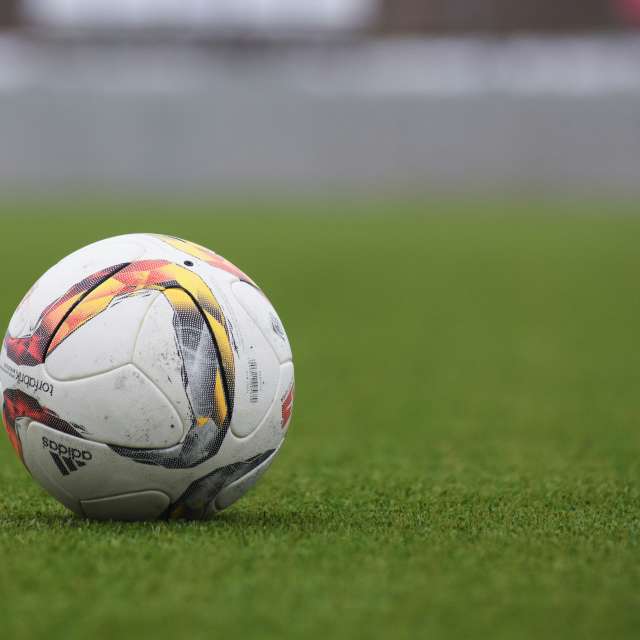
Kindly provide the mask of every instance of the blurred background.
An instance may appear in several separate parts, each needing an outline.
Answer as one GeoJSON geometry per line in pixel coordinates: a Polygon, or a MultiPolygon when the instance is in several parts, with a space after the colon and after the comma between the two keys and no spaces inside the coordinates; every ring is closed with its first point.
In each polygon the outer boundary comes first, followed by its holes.
{"type": "Polygon", "coordinates": [[[6,193],[66,191],[212,194],[378,192],[445,194],[509,193],[636,196],[640,186],[640,0],[520,0],[358,0],[3,0],[0,6],[0,188],[6,193]]]}

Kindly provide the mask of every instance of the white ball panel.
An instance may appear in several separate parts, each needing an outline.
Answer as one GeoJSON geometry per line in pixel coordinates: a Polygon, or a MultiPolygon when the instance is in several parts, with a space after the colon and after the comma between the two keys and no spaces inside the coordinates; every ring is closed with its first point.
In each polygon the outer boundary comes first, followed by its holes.
{"type": "Polygon", "coordinates": [[[265,338],[272,347],[281,363],[292,360],[291,348],[283,325],[277,313],[265,295],[247,283],[238,281],[231,286],[236,298],[262,332],[265,338]]]}
{"type": "MultiPolygon", "coordinates": [[[[161,237],[148,234],[145,237],[149,244],[149,255],[170,260],[179,264],[184,264],[185,260],[194,264],[188,268],[207,281],[213,280],[216,285],[222,284],[226,285],[230,284],[238,279],[236,275],[212,265],[191,253],[178,248],[172,245],[161,237]]],[[[216,253],[210,249],[211,253],[216,253]]]]}
{"type": "Polygon", "coordinates": [[[143,491],[132,493],[89,500],[84,500],[80,502],[82,509],[87,517],[98,520],[137,521],[156,519],[166,511],[170,503],[170,499],[165,493],[158,491],[143,491]]]}
{"type": "Polygon", "coordinates": [[[243,308],[238,305],[236,309],[236,315],[239,328],[236,337],[238,351],[236,355],[235,402],[230,428],[233,434],[240,438],[246,437],[257,428],[272,404],[278,387],[280,371],[277,357],[254,322],[248,317],[243,308]]]}
{"type": "Polygon", "coordinates": [[[170,304],[161,293],[149,308],[137,338],[133,353],[133,362],[166,396],[180,416],[182,426],[185,431],[191,426],[191,415],[189,401],[182,380],[182,370],[183,362],[177,346],[173,320],[174,312],[170,304]]]}
{"type": "Polygon", "coordinates": [[[73,486],[63,487],[57,479],[62,476],[49,454],[44,451],[41,442],[42,433],[58,434],[45,426],[26,419],[29,424],[26,429],[20,431],[20,439],[22,443],[24,460],[26,466],[32,475],[44,489],[69,509],[79,515],[84,515],[77,498],[77,494],[73,486]]]}
{"type": "Polygon", "coordinates": [[[60,416],[85,428],[84,436],[91,440],[125,447],[162,448],[173,446],[181,440],[184,432],[181,418],[164,394],[135,365],[129,364],[117,369],[85,379],[56,383],[55,392],[51,406],[60,416]]]}
{"type": "Polygon", "coordinates": [[[50,377],[57,380],[74,380],[109,371],[132,362],[134,346],[146,313],[159,293],[155,291],[144,291],[133,296],[114,301],[107,309],[90,320],[71,334],[52,352],[46,358],[45,367],[50,377]]]}
{"type": "Polygon", "coordinates": [[[138,235],[137,240],[129,236],[121,236],[97,242],[72,253],[46,272],[34,285],[16,311],[9,325],[9,333],[15,338],[30,333],[35,327],[41,314],[47,306],[64,294],[67,290],[87,277],[101,270],[119,263],[133,261],[145,254],[144,237],[138,235]]]}
{"type": "Polygon", "coordinates": [[[207,470],[230,464],[239,460],[245,460],[269,450],[277,449],[281,446],[287,431],[288,424],[283,421],[282,410],[283,402],[292,386],[294,381],[294,369],[292,363],[284,363],[280,368],[279,383],[271,405],[259,424],[257,424],[250,434],[244,437],[239,437],[232,432],[228,433],[220,450],[213,460],[206,463],[207,470]]]}
{"type": "Polygon", "coordinates": [[[30,300],[32,294],[40,285],[38,280],[28,291],[17,307],[9,323],[7,331],[11,336],[20,336],[27,333],[26,329],[30,322],[35,322],[31,319],[35,312],[38,316],[40,311],[34,310],[33,306],[30,300]]]}
{"type": "MultiPolygon", "coordinates": [[[[196,469],[182,469],[168,470],[163,467],[152,465],[144,465],[119,455],[106,445],[68,435],[36,422],[31,422],[25,436],[21,438],[26,464],[36,479],[49,491],[54,491],[70,496],[66,499],[89,500],[143,491],[160,491],[167,494],[172,501],[178,499],[190,484],[202,474],[196,469]],[[84,456],[85,466],[77,466],[76,470],[63,474],[50,453],[56,453],[61,446],[90,454],[84,456]]],[[[81,512],[78,504],[74,511],[81,512]]]]}
{"type": "Polygon", "coordinates": [[[292,403],[287,417],[285,414],[285,406],[292,393],[294,382],[294,370],[293,363],[290,362],[280,365],[280,375],[278,388],[275,395],[274,401],[267,414],[254,435],[260,438],[263,444],[266,448],[270,448],[274,446],[279,446],[286,435],[289,424],[293,407],[292,403]]]}

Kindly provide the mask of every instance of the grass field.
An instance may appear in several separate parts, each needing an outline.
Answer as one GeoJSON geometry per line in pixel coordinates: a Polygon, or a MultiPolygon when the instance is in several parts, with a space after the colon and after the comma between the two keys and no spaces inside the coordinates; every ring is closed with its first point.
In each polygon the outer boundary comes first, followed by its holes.
{"type": "Polygon", "coordinates": [[[293,343],[298,390],[293,425],[280,457],[255,491],[212,523],[101,524],[79,520],[45,495],[22,469],[4,437],[0,443],[0,634],[2,638],[284,638],[637,638],[640,629],[640,221],[631,205],[562,203],[545,205],[410,203],[219,206],[164,204],[131,207],[85,202],[49,211],[37,203],[0,206],[3,232],[1,320],[4,327],[20,297],[43,270],[70,251],[97,238],[140,229],[173,233],[210,245],[256,277],[280,311],[293,343]]]}

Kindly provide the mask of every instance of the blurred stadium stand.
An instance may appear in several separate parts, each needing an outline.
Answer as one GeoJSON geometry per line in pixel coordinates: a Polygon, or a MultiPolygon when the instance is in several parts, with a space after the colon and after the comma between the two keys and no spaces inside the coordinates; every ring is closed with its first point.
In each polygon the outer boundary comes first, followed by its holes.
{"type": "Polygon", "coordinates": [[[220,0],[208,2],[194,0],[23,0],[23,14],[31,25],[43,28],[68,29],[81,29],[114,33],[119,29],[133,35],[161,30],[167,37],[187,30],[201,34],[208,34],[211,38],[223,37],[231,32],[258,38],[267,35],[299,38],[306,35],[361,28],[371,23],[377,6],[375,0],[220,0]]]}
{"type": "Polygon", "coordinates": [[[620,15],[616,10],[616,3],[611,0],[584,0],[570,2],[556,0],[382,0],[380,6],[379,23],[381,31],[387,33],[453,33],[476,32],[506,33],[516,31],[559,32],[581,31],[616,27],[620,25],[620,15]]]}
{"type": "Polygon", "coordinates": [[[616,0],[614,4],[617,14],[625,23],[627,26],[636,28],[640,27],[640,0],[616,0]]]}
{"type": "Polygon", "coordinates": [[[630,27],[639,23],[640,0],[584,0],[580,2],[481,0],[159,0],[24,0],[19,13],[15,1],[2,0],[1,23],[15,25],[22,15],[22,29],[0,35],[0,188],[23,191],[48,189],[206,191],[231,193],[266,190],[407,190],[451,193],[516,191],[640,195],[640,37],[630,27]]]}
{"type": "Polygon", "coordinates": [[[0,3],[0,29],[14,28],[19,25],[21,16],[19,9],[20,5],[20,0],[3,0],[0,3]]]}
{"type": "Polygon", "coordinates": [[[554,0],[404,0],[218,0],[209,3],[198,0],[46,0],[3,0],[0,6],[0,24],[16,24],[18,17],[18,5],[22,6],[21,14],[29,23],[48,27],[123,28],[141,30],[157,28],[189,28],[208,31],[243,30],[257,35],[266,31],[291,34],[296,31],[361,30],[369,27],[375,32],[388,34],[411,33],[445,34],[460,33],[569,32],[611,29],[639,24],[640,20],[640,0],[588,0],[559,2],[554,0]]]}

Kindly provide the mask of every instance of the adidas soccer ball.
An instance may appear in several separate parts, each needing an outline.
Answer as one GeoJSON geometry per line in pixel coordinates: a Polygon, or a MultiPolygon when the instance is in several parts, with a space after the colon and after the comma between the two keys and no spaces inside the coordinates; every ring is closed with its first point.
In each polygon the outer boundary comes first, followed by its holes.
{"type": "Polygon", "coordinates": [[[3,398],[3,418],[10,441],[29,472],[47,491],[74,512],[95,519],[206,518],[227,507],[243,495],[269,467],[281,445],[290,423],[294,389],[294,370],[289,342],[277,313],[257,285],[230,262],[204,247],[170,236],[133,234],[100,241],[68,256],[42,276],[24,298],[12,318],[0,353],[0,388],[3,398]]]}

